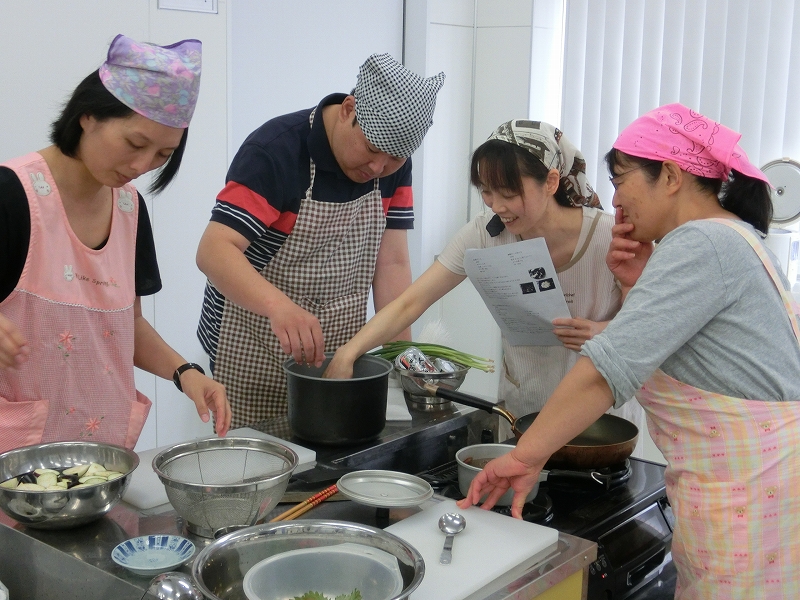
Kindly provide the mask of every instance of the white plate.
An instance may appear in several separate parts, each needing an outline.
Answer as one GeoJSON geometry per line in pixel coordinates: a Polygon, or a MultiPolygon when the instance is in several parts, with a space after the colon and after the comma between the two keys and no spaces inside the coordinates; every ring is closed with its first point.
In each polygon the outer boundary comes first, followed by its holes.
{"type": "Polygon", "coordinates": [[[364,505],[389,508],[396,508],[417,506],[428,499],[433,495],[433,490],[429,483],[418,477],[400,472],[384,470],[362,470],[343,475],[336,484],[342,494],[354,501],[364,505]]]}
{"type": "Polygon", "coordinates": [[[161,534],[133,538],[119,544],[113,549],[111,555],[114,562],[138,575],[151,576],[175,569],[191,558],[196,550],[193,543],[187,539],[180,536],[161,534]]]}

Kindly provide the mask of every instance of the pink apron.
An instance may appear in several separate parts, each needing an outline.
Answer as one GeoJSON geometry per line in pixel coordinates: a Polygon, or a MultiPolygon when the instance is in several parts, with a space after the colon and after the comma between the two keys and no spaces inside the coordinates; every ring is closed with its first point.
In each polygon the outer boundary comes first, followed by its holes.
{"type": "MultiPolygon", "coordinates": [[[[282,291],[295,303],[317,317],[323,330],[326,351],[332,351],[353,337],[365,323],[368,297],[385,224],[385,217],[378,179],[371,192],[353,201],[341,203],[312,200],[312,192],[315,176],[315,163],[310,162],[311,179],[292,232],[273,258],[261,271],[261,275],[282,291]]],[[[226,299],[221,323],[214,377],[225,385],[232,410],[231,429],[264,420],[285,417],[288,408],[286,380],[282,365],[288,358],[271,328],[269,319],[246,310],[226,299]]],[[[314,111],[310,118],[313,124],[314,111]]]]}
{"type": "MultiPolygon", "coordinates": [[[[672,551],[678,574],[676,597],[682,600],[748,599],[790,600],[800,596],[800,401],[773,402],[746,400],[708,392],[677,381],[658,370],[636,395],[647,412],[651,436],[667,460],[666,481],[668,496],[676,518],[672,551]]],[[[795,336],[800,340],[795,306],[758,239],[744,227],[726,219],[711,219],[737,230],[755,250],[782,296],[795,336]]]]}
{"type": "Polygon", "coordinates": [[[112,225],[107,243],[100,251],[87,248],[77,238],[70,227],[58,190],[46,163],[37,152],[4,163],[18,175],[28,198],[31,220],[31,233],[26,263],[16,288],[0,305],[0,311],[17,326],[30,345],[31,353],[28,361],[20,368],[0,371],[0,451],[37,443],[80,439],[105,442],[132,448],[140,436],[151,402],[135,390],[133,368],[136,234],[138,221],[138,196],[132,185],[113,191],[112,225]]]}

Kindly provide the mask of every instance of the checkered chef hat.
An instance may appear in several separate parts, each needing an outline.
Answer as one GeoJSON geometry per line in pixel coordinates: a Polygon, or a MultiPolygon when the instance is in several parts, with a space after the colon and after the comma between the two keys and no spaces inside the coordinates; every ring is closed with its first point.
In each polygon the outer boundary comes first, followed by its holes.
{"type": "Polygon", "coordinates": [[[354,91],[356,119],[367,139],[378,149],[396,157],[410,157],[419,146],[432,122],[437,93],[444,83],[445,75],[442,71],[436,76],[424,78],[410,71],[387,54],[372,54],[360,68],[357,83],[354,91]]]}

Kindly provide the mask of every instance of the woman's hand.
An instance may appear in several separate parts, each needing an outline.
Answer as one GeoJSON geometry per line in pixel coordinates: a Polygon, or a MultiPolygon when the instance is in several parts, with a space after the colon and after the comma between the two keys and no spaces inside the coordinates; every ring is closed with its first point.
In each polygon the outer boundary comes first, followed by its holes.
{"type": "Polygon", "coordinates": [[[538,464],[528,464],[518,457],[518,448],[513,450],[489,462],[484,468],[473,480],[465,498],[457,502],[458,506],[463,509],[479,503],[481,498],[488,494],[481,508],[486,509],[492,508],[500,497],[510,488],[514,490],[511,512],[515,518],[521,519],[523,506],[527,496],[538,482],[539,474],[544,465],[544,461],[538,464]]]}
{"type": "Polygon", "coordinates": [[[220,383],[194,369],[188,369],[180,375],[182,391],[195,403],[198,414],[203,422],[209,422],[209,410],[213,413],[215,422],[215,431],[219,437],[224,437],[230,428],[231,418],[231,409],[226,394],[224,386],[220,383]]]}
{"type": "Polygon", "coordinates": [[[569,349],[579,352],[584,342],[590,339],[605,329],[609,321],[597,322],[581,318],[559,318],[552,321],[554,328],[553,332],[564,346],[569,349]]]}
{"type": "Polygon", "coordinates": [[[17,368],[26,362],[30,354],[30,347],[14,323],[0,313],[0,369],[13,368],[17,368]]]}
{"type": "Polygon", "coordinates": [[[346,354],[346,345],[339,348],[326,368],[322,376],[323,378],[336,379],[351,379],[353,374],[353,366],[355,361],[349,358],[346,354]]]}
{"type": "Polygon", "coordinates": [[[618,207],[615,213],[615,224],[612,229],[612,238],[606,258],[607,266],[622,286],[623,290],[629,289],[635,285],[653,251],[654,247],[652,243],[639,242],[630,238],[630,234],[634,228],[634,224],[623,222],[622,212],[618,207]]]}

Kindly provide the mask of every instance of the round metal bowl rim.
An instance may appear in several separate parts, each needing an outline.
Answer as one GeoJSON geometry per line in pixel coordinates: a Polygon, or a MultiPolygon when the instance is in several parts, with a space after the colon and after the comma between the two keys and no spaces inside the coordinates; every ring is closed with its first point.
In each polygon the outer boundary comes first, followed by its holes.
{"type": "Polygon", "coordinates": [[[197,554],[191,567],[192,577],[203,594],[209,598],[219,598],[205,586],[201,576],[201,570],[214,552],[233,545],[238,542],[243,541],[276,531],[302,526],[306,532],[311,533],[315,530],[322,531],[327,528],[341,528],[356,532],[369,533],[381,538],[387,538],[399,545],[413,562],[415,573],[414,577],[407,587],[403,588],[402,595],[408,597],[422,582],[425,571],[425,562],[418,550],[401,538],[382,529],[347,521],[309,519],[268,523],[247,527],[227,534],[214,541],[203,549],[197,554]]]}
{"type": "MultiPolygon", "coordinates": [[[[84,448],[89,447],[101,447],[110,448],[121,451],[131,459],[133,466],[119,478],[85,487],[78,488],[75,492],[81,492],[96,486],[100,487],[105,484],[127,477],[138,467],[140,460],[138,454],[131,450],[122,446],[101,442],[63,441],[31,445],[13,449],[0,454],[0,464],[7,457],[13,455],[51,447],[72,447],[72,446],[84,448]]],[[[23,494],[37,494],[54,493],[63,494],[72,492],[72,489],[60,490],[19,490],[11,488],[3,488],[3,492],[9,492],[23,494]]]]}
{"type": "Polygon", "coordinates": [[[174,489],[195,491],[202,490],[208,490],[217,493],[244,493],[262,490],[265,484],[272,485],[290,477],[293,471],[297,467],[299,460],[298,454],[290,448],[280,443],[258,438],[238,437],[229,438],[211,438],[181,443],[166,449],[156,455],[152,461],[152,468],[164,485],[174,489]],[[291,463],[278,474],[252,482],[236,484],[202,484],[183,481],[172,478],[164,473],[160,467],[167,462],[199,451],[222,448],[237,448],[242,441],[241,447],[256,450],[265,447],[278,451],[282,457],[291,463]]]}
{"type": "MultiPolygon", "coordinates": [[[[458,464],[470,470],[477,472],[481,471],[482,469],[469,464],[463,461],[460,456],[466,451],[482,447],[500,448],[507,449],[503,454],[499,454],[490,458],[494,459],[509,452],[514,448],[514,446],[500,443],[482,443],[480,444],[475,444],[464,447],[457,451],[455,457],[458,464]]],[[[481,458],[489,458],[488,456],[481,458]]]]}
{"type": "MultiPolygon", "coordinates": [[[[340,385],[349,383],[355,381],[366,381],[383,377],[389,374],[395,366],[392,363],[384,358],[367,354],[365,354],[356,359],[375,363],[385,369],[386,371],[364,377],[352,377],[348,379],[331,379],[303,374],[303,373],[289,369],[290,366],[298,364],[293,358],[287,359],[282,365],[285,373],[304,379],[315,381],[319,381],[324,380],[333,385],[340,385]]],[[[334,353],[330,352],[325,352],[326,359],[333,357],[334,353]]]]}

